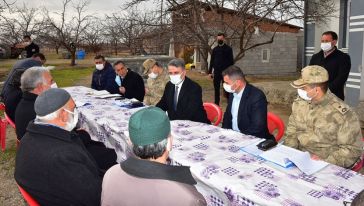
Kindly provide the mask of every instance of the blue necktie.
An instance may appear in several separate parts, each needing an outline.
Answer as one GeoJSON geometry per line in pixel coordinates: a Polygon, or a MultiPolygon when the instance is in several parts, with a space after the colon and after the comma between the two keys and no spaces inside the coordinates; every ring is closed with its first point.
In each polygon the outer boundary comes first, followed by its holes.
{"type": "Polygon", "coordinates": [[[177,107],[178,95],[178,87],[176,84],[175,88],[174,97],[174,110],[177,111],[177,107]]]}

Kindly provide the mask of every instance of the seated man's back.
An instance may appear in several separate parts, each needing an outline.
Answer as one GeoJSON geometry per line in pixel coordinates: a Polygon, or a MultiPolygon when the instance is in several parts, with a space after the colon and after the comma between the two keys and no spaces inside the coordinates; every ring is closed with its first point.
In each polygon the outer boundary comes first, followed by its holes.
{"type": "Polygon", "coordinates": [[[101,191],[101,178],[96,164],[88,154],[80,139],[68,135],[66,131],[52,126],[46,126],[29,123],[28,132],[23,138],[17,152],[15,171],[15,178],[18,184],[26,190],[36,201],[42,205],[98,205],[101,191]]]}
{"type": "Polygon", "coordinates": [[[114,166],[108,170],[104,177],[103,186],[102,205],[151,205],[168,206],[173,205],[177,206],[198,205],[206,205],[205,201],[200,193],[194,188],[195,181],[190,174],[189,167],[179,167],[171,166],[149,161],[142,160],[134,158],[130,158],[119,165],[114,166]]]}
{"type": "Polygon", "coordinates": [[[172,138],[170,134],[171,129],[170,122],[164,111],[156,107],[148,107],[138,111],[131,116],[129,122],[129,128],[130,140],[132,144],[132,150],[136,157],[130,157],[119,165],[115,165],[106,172],[103,180],[101,205],[105,206],[132,205],[152,205],[165,206],[173,205],[177,206],[198,205],[206,205],[206,201],[194,186],[196,183],[188,167],[182,166],[172,166],[167,163],[169,152],[172,148],[172,138]]]}

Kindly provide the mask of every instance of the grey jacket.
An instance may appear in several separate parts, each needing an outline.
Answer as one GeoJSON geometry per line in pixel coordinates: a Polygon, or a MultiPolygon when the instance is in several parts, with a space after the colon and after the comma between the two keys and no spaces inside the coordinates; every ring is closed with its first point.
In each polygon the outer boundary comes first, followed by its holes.
{"type": "Polygon", "coordinates": [[[144,205],[149,205],[168,206],[172,205],[177,206],[189,206],[206,205],[206,202],[202,195],[198,192],[194,186],[196,182],[193,178],[188,167],[180,166],[174,166],[166,165],[150,161],[133,158],[129,158],[120,164],[114,166],[107,171],[103,180],[101,206],[112,206],[125,205],[129,206],[144,205]]]}

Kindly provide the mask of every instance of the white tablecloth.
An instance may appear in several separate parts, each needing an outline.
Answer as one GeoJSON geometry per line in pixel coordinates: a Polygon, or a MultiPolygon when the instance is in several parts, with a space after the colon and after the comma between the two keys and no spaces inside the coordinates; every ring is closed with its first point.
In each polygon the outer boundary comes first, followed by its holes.
{"type": "MultiPolygon", "coordinates": [[[[319,172],[312,175],[306,175],[296,168],[286,169],[241,151],[240,148],[256,142],[256,138],[232,131],[223,129],[210,125],[188,121],[172,121],[173,150],[170,155],[173,163],[187,166],[191,166],[191,171],[198,182],[197,188],[205,197],[209,205],[282,205],[286,206],[313,205],[343,205],[344,200],[351,201],[357,193],[364,189],[364,176],[360,174],[331,164],[319,172]]],[[[131,153],[126,135],[124,133],[127,129],[130,115],[141,108],[129,109],[116,106],[113,99],[101,100],[84,94],[93,90],[85,87],[73,87],[67,89],[75,100],[89,103],[78,108],[80,112],[79,125],[87,130],[93,139],[104,143],[107,147],[114,148],[118,155],[118,162],[126,159],[131,153]]]]}

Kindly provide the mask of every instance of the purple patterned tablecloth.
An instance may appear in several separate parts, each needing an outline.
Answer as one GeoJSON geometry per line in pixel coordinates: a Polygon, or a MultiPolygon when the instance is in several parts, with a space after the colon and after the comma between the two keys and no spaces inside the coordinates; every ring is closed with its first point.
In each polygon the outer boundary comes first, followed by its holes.
{"type": "MultiPolygon", "coordinates": [[[[350,201],[364,188],[364,176],[360,174],[334,165],[330,165],[313,175],[306,175],[295,167],[286,169],[244,152],[240,148],[258,141],[259,139],[230,130],[227,130],[207,124],[179,120],[172,122],[173,149],[170,154],[173,164],[190,166],[193,174],[198,183],[197,188],[205,197],[209,205],[282,205],[286,206],[315,205],[322,205],[326,206],[343,205],[343,200],[350,201]]],[[[87,130],[93,139],[104,143],[107,147],[114,148],[118,155],[118,161],[122,161],[131,154],[126,133],[130,115],[140,109],[128,109],[116,106],[113,99],[97,99],[85,94],[93,90],[85,87],[71,87],[67,89],[75,100],[88,104],[77,108],[80,112],[79,125],[87,130]]]]}

